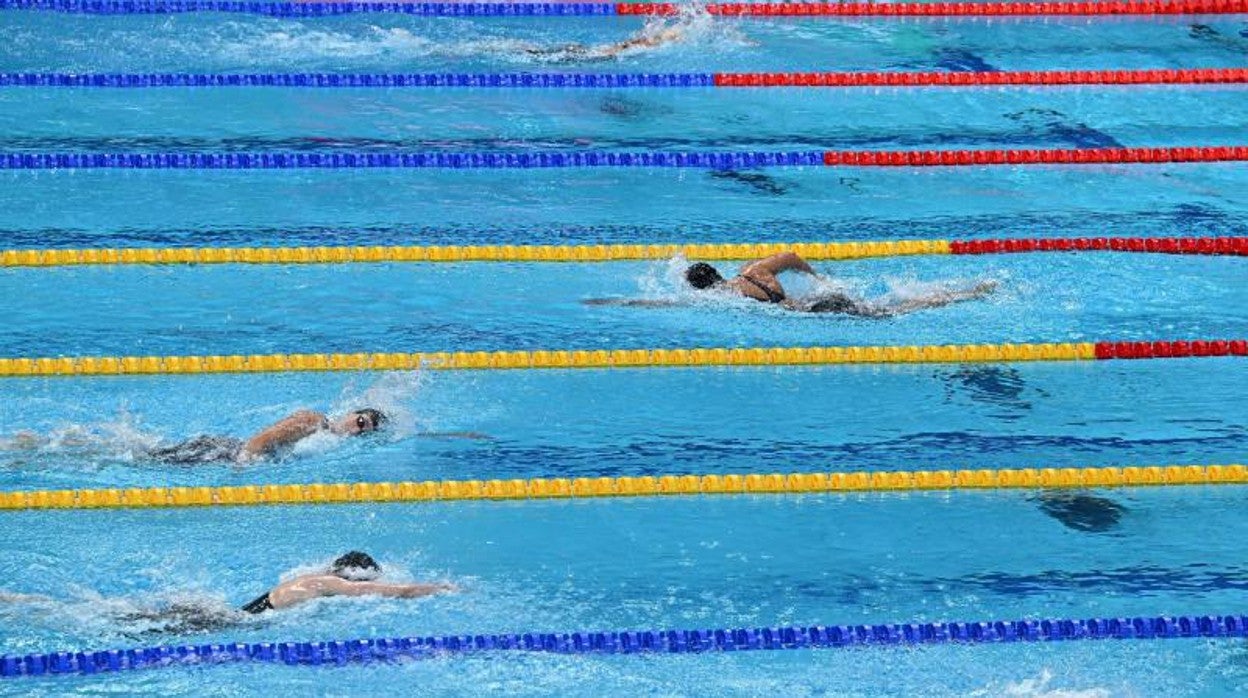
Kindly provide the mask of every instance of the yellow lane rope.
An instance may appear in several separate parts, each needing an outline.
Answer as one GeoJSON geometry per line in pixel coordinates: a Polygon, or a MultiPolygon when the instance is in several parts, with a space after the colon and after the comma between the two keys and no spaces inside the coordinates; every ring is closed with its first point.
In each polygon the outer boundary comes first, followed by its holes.
{"type": "Polygon", "coordinates": [[[497,245],[471,246],[390,246],[175,248],[21,249],[0,250],[0,267],[36,267],[98,265],[209,264],[287,264],[492,261],[499,262],[596,262],[667,259],[679,253],[691,258],[711,260],[745,260],[792,250],[810,260],[839,260],[888,256],[950,254],[950,240],[898,240],[869,242],[746,243],[645,245],[639,244],[540,246],[497,245]]]}
{"type": "Polygon", "coordinates": [[[521,480],[465,480],[405,482],[255,485],[251,486],[54,490],[0,492],[0,509],[133,508],[299,504],[587,498],[674,495],[787,494],[979,489],[1002,489],[1239,484],[1248,483],[1248,468],[1241,464],[1039,469],[965,470],[727,475],[684,475],[584,478],[548,478],[521,480]]]}
{"type": "Polygon", "coordinates": [[[1060,343],[767,348],[732,348],[462,352],[171,356],[0,358],[0,377],[166,374],[252,373],[268,372],[442,369],[634,368],[655,367],[815,365],[877,363],[940,363],[1096,360],[1096,343],[1060,343]]]}

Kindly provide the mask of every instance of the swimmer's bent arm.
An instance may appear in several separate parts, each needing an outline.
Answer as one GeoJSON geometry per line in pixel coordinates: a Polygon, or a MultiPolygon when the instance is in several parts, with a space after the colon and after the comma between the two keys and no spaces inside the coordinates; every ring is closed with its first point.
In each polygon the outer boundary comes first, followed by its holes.
{"type": "Polygon", "coordinates": [[[324,415],[315,411],[305,410],[295,413],[272,425],[251,437],[243,447],[243,453],[248,456],[260,456],[267,455],[283,447],[291,445],[302,439],[328,427],[328,423],[324,415]]]}
{"type": "Polygon", "coordinates": [[[817,274],[813,268],[799,255],[790,251],[786,251],[758,260],[747,265],[743,268],[742,272],[748,274],[752,271],[761,270],[775,275],[785,271],[794,270],[813,275],[817,274]]]}

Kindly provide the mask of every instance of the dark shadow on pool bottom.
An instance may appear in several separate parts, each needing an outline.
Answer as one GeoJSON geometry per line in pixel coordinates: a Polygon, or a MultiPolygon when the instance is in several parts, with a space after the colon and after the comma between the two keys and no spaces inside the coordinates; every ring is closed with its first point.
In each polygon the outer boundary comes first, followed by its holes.
{"type": "Polygon", "coordinates": [[[1039,505],[1041,511],[1070,529],[1090,533],[1107,533],[1117,528],[1122,518],[1129,510],[1124,506],[1110,499],[1085,493],[1046,491],[1033,498],[1039,505]]]}

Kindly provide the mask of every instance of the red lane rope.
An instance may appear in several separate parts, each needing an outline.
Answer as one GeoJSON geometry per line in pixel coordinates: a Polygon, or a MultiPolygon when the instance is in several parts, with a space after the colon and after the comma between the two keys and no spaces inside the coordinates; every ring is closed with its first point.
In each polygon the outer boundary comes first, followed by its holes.
{"type": "Polygon", "coordinates": [[[1007,85],[1101,85],[1166,84],[1207,84],[1248,83],[1248,68],[1199,68],[1195,69],[1015,71],[983,72],[857,72],[777,73],[717,73],[713,75],[715,87],[846,87],[869,86],[980,86],[1007,85]]]}
{"type": "Polygon", "coordinates": [[[1149,341],[1131,342],[1096,342],[1095,347],[1096,358],[1101,360],[1120,359],[1173,358],[1188,357],[1225,356],[1248,356],[1248,340],[1149,341]]]}
{"type": "Polygon", "coordinates": [[[1051,164],[1146,163],[1240,161],[1248,160],[1248,146],[1198,147],[1053,149],[906,151],[826,151],[823,157],[825,166],[859,166],[898,167],[1002,165],[1051,164]]]}
{"type": "Polygon", "coordinates": [[[1194,238],[1152,237],[1113,237],[1105,238],[989,239],[985,240],[953,241],[949,243],[950,254],[959,255],[1070,251],[1107,251],[1202,255],[1248,256],[1248,237],[1194,238]]]}
{"type": "MultiPolygon", "coordinates": [[[[713,3],[704,8],[712,15],[739,16],[992,16],[1127,15],[1231,14],[1248,13],[1248,0],[1178,0],[1165,2],[1151,1],[1120,2],[1116,1],[1070,2],[900,2],[790,3],[713,3]]],[[[680,6],[672,3],[616,3],[615,8],[617,15],[672,15],[680,12],[680,6]]]]}

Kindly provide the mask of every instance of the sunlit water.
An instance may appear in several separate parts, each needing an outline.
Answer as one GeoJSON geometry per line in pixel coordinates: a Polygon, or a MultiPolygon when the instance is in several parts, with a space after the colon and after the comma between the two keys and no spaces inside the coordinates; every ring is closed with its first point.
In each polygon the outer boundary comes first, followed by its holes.
{"type": "MultiPolygon", "coordinates": [[[[394,635],[1243,612],[1240,487],[1078,492],[992,492],[133,511],[8,512],[0,586],[11,601],[0,605],[0,653],[233,640],[305,640],[394,635]],[[313,570],[352,547],[372,551],[393,579],[452,580],[463,592],[419,601],[330,599],[253,619],[232,611],[295,570],[313,570]],[[193,634],[126,617],[183,602],[226,617],[231,627],[193,634]]],[[[504,478],[1236,462],[1248,447],[1242,358],[1114,363],[156,377],[0,381],[0,486],[13,489],[504,478]],[[391,429],[370,439],[313,438],[275,462],[169,467],[144,454],[201,433],[243,437],[299,408],[339,414],[367,404],[387,411],[391,429]]],[[[51,356],[897,344],[1244,337],[1248,279],[1241,259],[1104,254],[892,258],[816,265],[833,287],[862,298],[902,299],[993,280],[999,289],[987,299],[883,321],[794,314],[753,302],[691,293],[679,280],[685,259],[638,263],[159,267],[0,269],[0,356],[51,356]],[[664,301],[654,308],[585,305],[602,298],[664,301]]],[[[1233,164],[900,170],[798,168],[749,171],[8,172],[0,176],[0,247],[381,244],[529,244],[1243,234],[1248,215],[1248,175],[1233,164]]],[[[1078,147],[1244,144],[1248,103],[1242,86],[952,90],[181,90],[0,89],[0,152],[673,150],[1078,147]]],[[[294,20],[235,15],[100,17],[3,12],[0,72],[678,72],[780,70],[957,70],[1243,66],[1248,29],[1241,17],[1000,20],[732,20],[689,14],[680,43],[585,65],[539,54],[574,42],[601,47],[643,29],[642,19],[424,19],[386,15],[294,20]]],[[[555,693],[1097,696],[1235,693],[1248,686],[1248,658],[1240,642],[1160,641],[637,657],[482,656],[330,669],[222,666],[13,682],[8,691],[226,696],[397,691],[555,693]]],[[[795,296],[821,290],[806,279],[784,279],[795,296]]]]}

